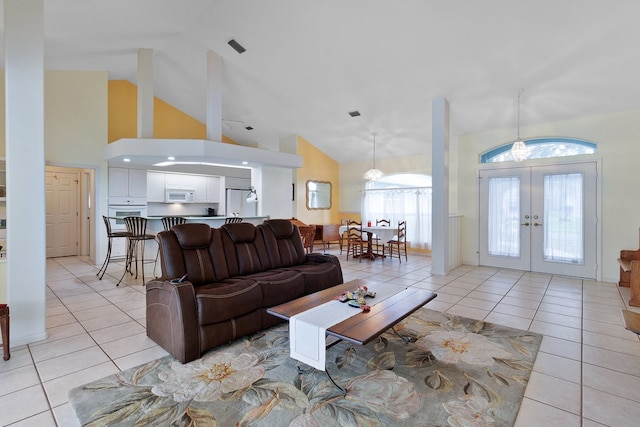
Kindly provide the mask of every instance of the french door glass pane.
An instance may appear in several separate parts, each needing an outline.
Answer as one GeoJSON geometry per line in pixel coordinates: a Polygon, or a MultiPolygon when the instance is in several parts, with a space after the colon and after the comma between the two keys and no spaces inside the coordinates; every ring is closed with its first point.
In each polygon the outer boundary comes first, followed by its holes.
{"type": "Polygon", "coordinates": [[[584,264],[583,205],[583,175],[579,173],[544,175],[544,259],[548,261],[584,264]]]}
{"type": "Polygon", "coordinates": [[[520,179],[517,175],[508,177],[498,177],[490,178],[488,188],[488,254],[495,256],[520,257],[520,179]]]}

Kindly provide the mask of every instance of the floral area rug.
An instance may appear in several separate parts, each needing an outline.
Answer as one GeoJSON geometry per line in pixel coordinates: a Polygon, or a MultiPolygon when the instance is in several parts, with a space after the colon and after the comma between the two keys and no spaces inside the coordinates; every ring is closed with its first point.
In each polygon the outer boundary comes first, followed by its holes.
{"type": "Polygon", "coordinates": [[[391,329],[364,347],[341,342],[328,349],[327,368],[334,380],[348,391],[345,396],[331,383],[325,372],[312,369],[289,357],[288,325],[283,324],[210,351],[200,359],[183,365],[169,356],[74,389],[70,393],[70,401],[81,424],[91,426],[349,426],[506,426],[514,424],[542,337],[538,334],[450,315],[422,308],[396,326],[397,335],[391,329]]]}

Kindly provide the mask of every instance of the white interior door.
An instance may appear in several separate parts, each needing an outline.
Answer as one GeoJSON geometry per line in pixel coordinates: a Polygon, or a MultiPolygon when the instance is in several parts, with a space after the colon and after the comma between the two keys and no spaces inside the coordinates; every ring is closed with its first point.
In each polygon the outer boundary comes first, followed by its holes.
{"type": "Polygon", "coordinates": [[[55,171],[46,171],[46,257],[70,256],[78,254],[78,197],[79,177],[78,173],[55,171]]]}
{"type": "Polygon", "coordinates": [[[484,265],[590,278],[597,278],[597,172],[596,163],[582,163],[489,170],[483,170],[480,174],[480,264],[484,265]]]}

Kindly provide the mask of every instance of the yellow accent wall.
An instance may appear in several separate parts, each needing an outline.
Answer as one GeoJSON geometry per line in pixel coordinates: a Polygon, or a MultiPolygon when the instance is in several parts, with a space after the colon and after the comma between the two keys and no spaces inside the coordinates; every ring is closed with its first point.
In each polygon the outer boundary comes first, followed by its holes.
{"type": "Polygon", "coordinates": [[[319,224],[340,223],[339,200],[339,166],[337,162],[332,159],[301,136],[297,136],[297,154],[303,158],[303,167],[296,170],[296,215],[299,220],[308,224],[319,224]],[[306,207],[306,184],[307,180],[327,181],[332,184],[331,209],[325,210],[308,210],[306,207]]]}
{"type": "MultiPolygon", "coordinates": [[[[109,126],[108,143],[124,138],[137,138],[137,86],[126,80],[110,80],[108,90],[108,120],[109,126]]],[[[154,138],[167,138],[206,139],[206,125],[158,98],[154,98],[154,138]]],[[[223,135],[222,142],[233,144],[238,144],[231,139],[223,135]]]]}

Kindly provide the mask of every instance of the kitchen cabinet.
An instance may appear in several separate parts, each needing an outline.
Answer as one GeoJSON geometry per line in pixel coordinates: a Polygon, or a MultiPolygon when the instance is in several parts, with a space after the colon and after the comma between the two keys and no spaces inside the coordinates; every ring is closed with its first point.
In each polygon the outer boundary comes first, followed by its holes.
{"type": "Polygon", "coordinates": [[[216,176],[206,176],[206,203],[220,203],[221,185],[221,181],[224,182],[224,178],[216,176]]]}
{"type": "Polygon", "coordinates": [[[108,184],[109,204],[116,205],[139,205],[146,204],[147,188],[147,170],[110,167],[109,170],[108,184]]]}
{"type": "Polygon", "coordinates": [[[163,203],[165,200],[165,172],[147,171],[147,202],[154,202],[163,203]]]}

